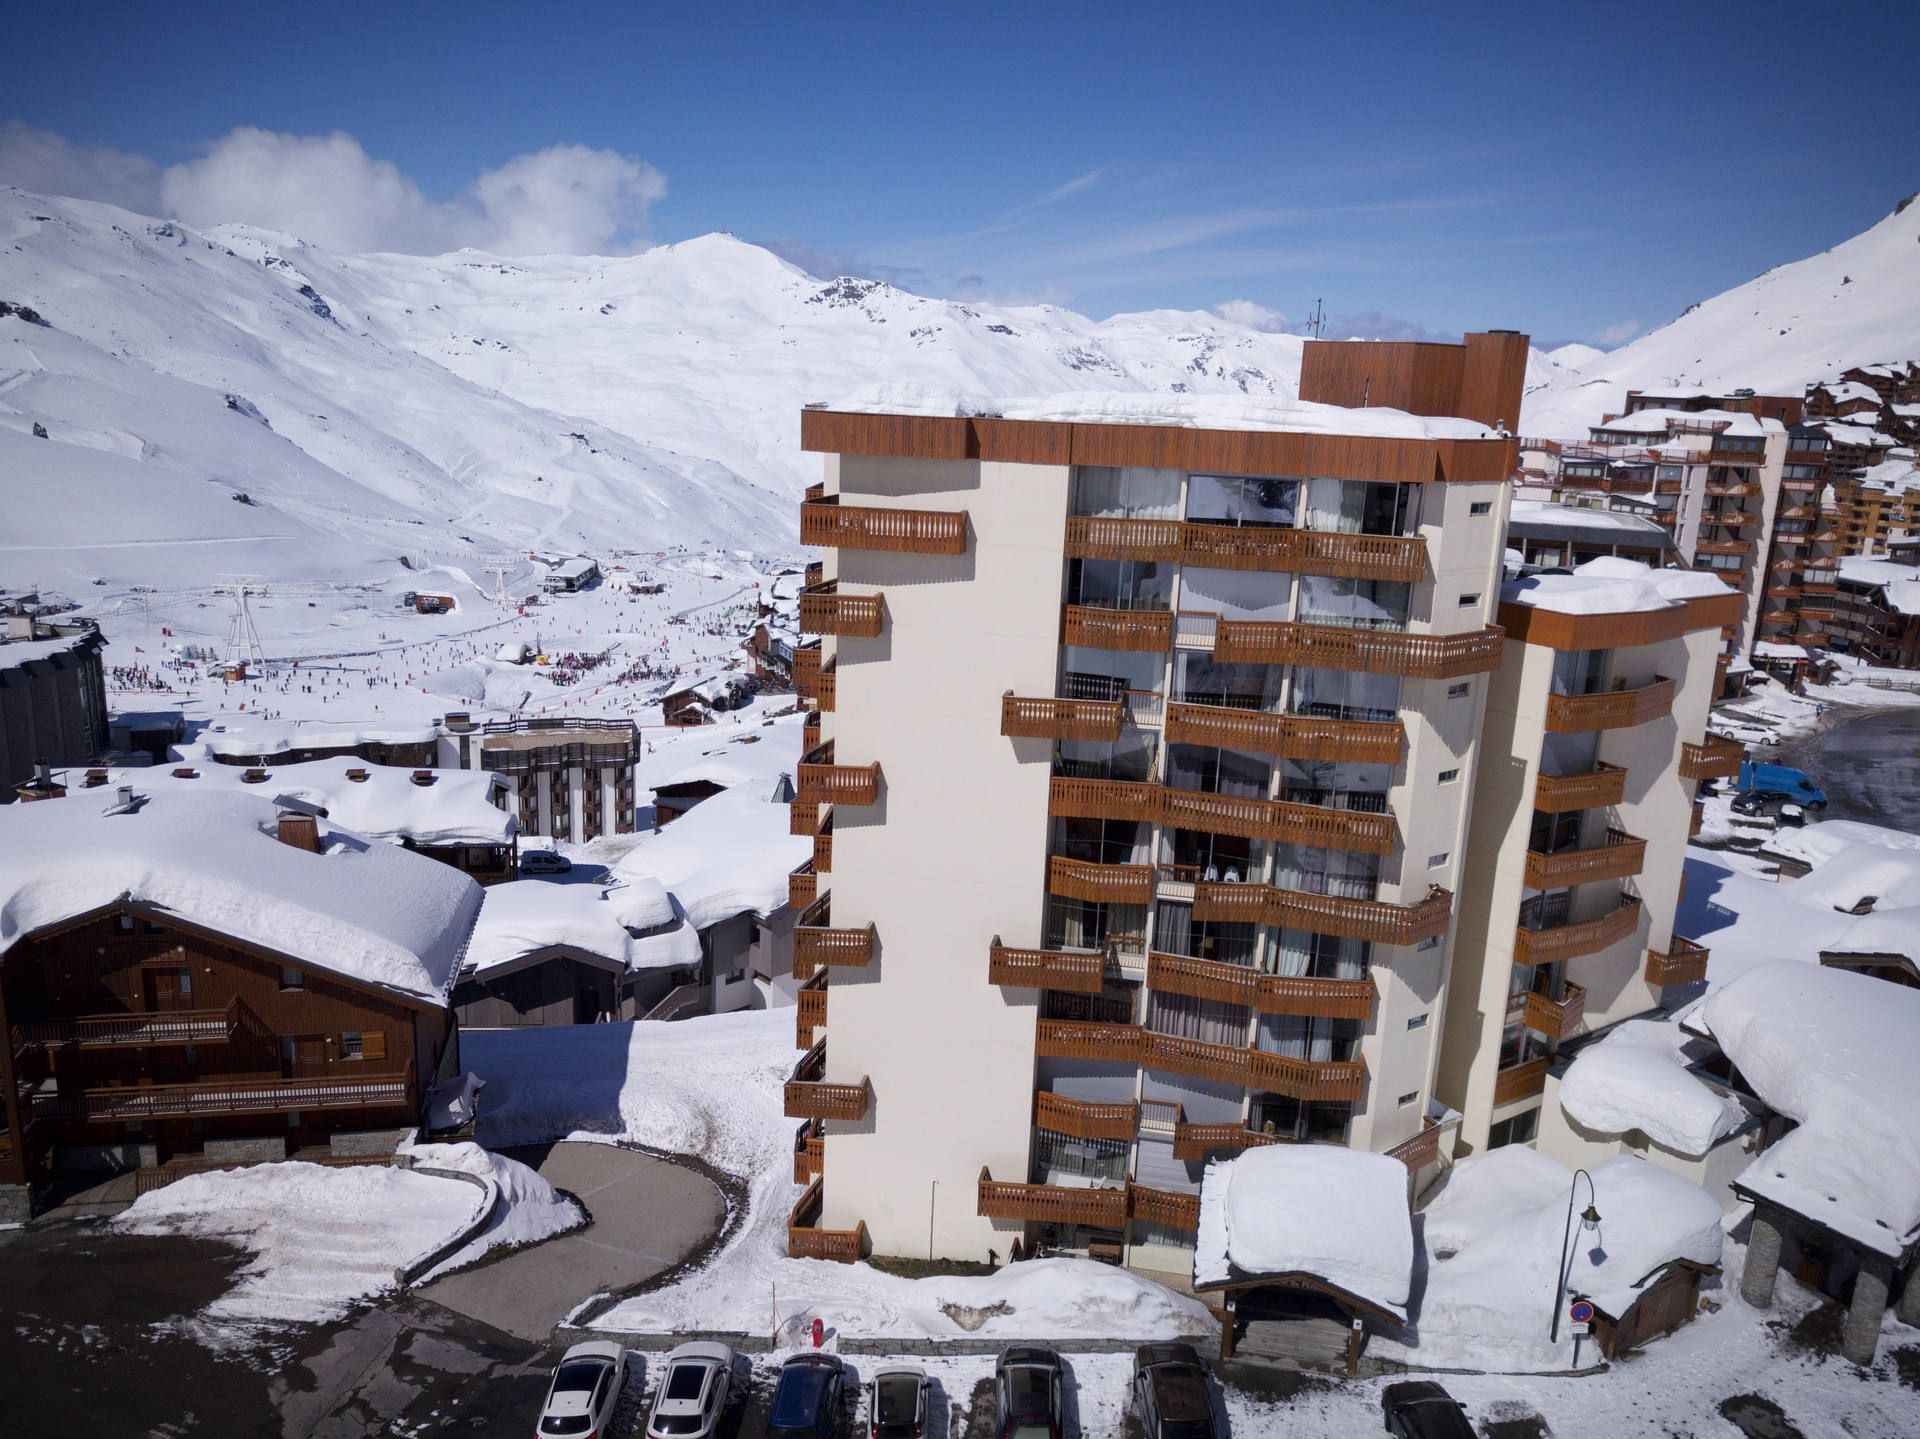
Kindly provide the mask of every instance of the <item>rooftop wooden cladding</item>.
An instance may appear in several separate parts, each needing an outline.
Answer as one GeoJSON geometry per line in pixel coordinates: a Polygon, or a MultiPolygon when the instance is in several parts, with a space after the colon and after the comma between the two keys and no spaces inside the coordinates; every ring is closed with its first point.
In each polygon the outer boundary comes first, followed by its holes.
{"type": "Polygon", "coordinates": [[[1354,408],[1365,406],[1394,408],[1425,416],[1458,416],[1490,425],[1517,425],[1526,372],[1528,337],[1514,332],[1469,333],[1462,344],[1406,342],[1309,341],[1303,348],[1299,395],[1305,400],[1354,408]]]}
{"type": "Polygon", "coordinates": [[[1168,426],[925,417],[807,409],[801,415],[802,449],[818,452],[928,460],[977,460],[1052,465],[1139,466],[1246,475],[1305,475],[1408,483],[1504,481],[1517,464],[1517,442],[1511,439],[1437,440],[1208,429],[1168,426]]]}
{"type": "Polygon", "coordinates": [[[1514,602],[1501,603],[1497,617],[1510,640],[1558,650],[1622,649],[1662,643],[1701,629],[1719,630],[1740,620],[1744,597],[1730,588],[1725,594],[1696,597],[1658,610],[1585,614],[1571,614],[1514,602]]]}
{"type": "Polygon", "coordinates": [[[1277,526],[1239,526],[1161,519],[1068,516],[1064,551],[1069,558],[1155,561],[1255,572],[1291,572],[1325,576],[1418,583],[1426,574],[1425,538],[1326,532],[1277,526]]]}
{"type": "Polygon", "coordinates": [[[1295,622],[1222,619],[1216,626],[1213,656],[1218,662],[1283,664],[1431,679],[1453,679],[1494,670],[1499,666],[1504,634],[1498,625],[1458,634],[1417,634],[1295,622]]]}

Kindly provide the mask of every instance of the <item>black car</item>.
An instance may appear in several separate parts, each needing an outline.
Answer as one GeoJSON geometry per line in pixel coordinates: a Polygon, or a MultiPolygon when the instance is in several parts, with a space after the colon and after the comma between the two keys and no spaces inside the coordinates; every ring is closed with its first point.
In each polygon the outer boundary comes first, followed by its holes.
{"type": "Polygon", "coordinates": [[[1475,1439],[1475,1431],[1464,1410],[1441,1385],[1430,1381],[1411,1381],[1390,1385],[1382,1393],[1382,1404],[1386,1431],[1398,1439],[1475,1439]]]}
{"type": "Polygon", "coordinates": [[[1740,794],[1731,803],[1732,810],[1740,815],[1752,816],[1775,812],[1794,801],[1792,796],[1782,791],[1770,790],[1750,790],[1740,794]]]}
{"type": "Polygon", "coordinates": [[[1133,1378],[1133,1402],[1148,1439],[1217,1439],[1204,1364],[1192,1345],[1181,1343],[1146,1344],[1135,1351],[1133,1378]]]}
{"type": "Polygon", "coordinates": [[[845,1375],[843,1362],[833,1355],[809,1352],[793,1355],[781,1367],[771,1403],[766,1439],[830,1439],[838,1433],[844,1395],[845,1375]]]}
{"type": "Polygon", "coordinates": [[[997,1439],[1062,1439],[1064,1432],[1064,1367],[1058,1353],[1040,1346],[1020,1346],[1003,1351],[996,1365],[994,1387],[998,1419],[994,1434],[997,1439]]]}

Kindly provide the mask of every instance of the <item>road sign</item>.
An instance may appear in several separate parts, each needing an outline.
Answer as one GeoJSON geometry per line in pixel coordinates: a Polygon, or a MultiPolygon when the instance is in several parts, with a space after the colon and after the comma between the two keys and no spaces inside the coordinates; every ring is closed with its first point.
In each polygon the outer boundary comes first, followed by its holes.
{"type": "Polygon", "coordinates": [[[1594,1306],[1588,1301],[1583,1299],[1577,1299],[1570,1305],[1569,1316],[1573,1323],[1581,1325],[1589,1324],[1595,1316],[1594,1306]]]}

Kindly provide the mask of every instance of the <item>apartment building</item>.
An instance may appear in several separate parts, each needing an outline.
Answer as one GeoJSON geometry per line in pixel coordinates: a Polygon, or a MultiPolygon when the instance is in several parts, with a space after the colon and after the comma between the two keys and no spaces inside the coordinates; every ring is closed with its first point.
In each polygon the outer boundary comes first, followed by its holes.
{"type": "Polygon", "coordinates": [[[1507,640],[1488,688],[1463,886],[1459,895],[1437,1093],[1460,1117],[1458,1153],[1534,1140],[1548,1071],[1560,1042],[1658,1007],[1666,987],[1704,978],[1706,951],[1673,929],[1696,783],[1739,773],[1741,746],[1705,733],[1720,632],[1738,613],[1743,600],[1715,576],[1603,557],[1567,574],[1538,575],[1506,586],[1497,616],[1507,640]]]}
{"type": "Polygon", "coordinates": [[[13,797],[17,787],[34,778],[38,766],[92,762],[105,751],[110,737],[101,653],[105,641],[93,624],[50,624],[28,615],[9,615],[4,638],[0,638],[0,803],[13,797]]]}
{"type": "Polygon", "coordinates": [[[1920,533],[1920,472],[1911,456],[1896,455],[1860,473],[1839,475],[1833,482],[1837,553],[1843,555],[1867,557],[1888,555],[1893,541],[1920,533]]]}
{"type": "Polygon", "coordinates": [[[511,789],[511,803],[523,833],[579,843],[604,836],[632,833],[636,828],[635,770],[640,754],[639,730],[631,720],[582,717],[518,717],[507,720],[476,722],[468,714],[452,713],[443,718],[442,761],[462,769],[478,769],[503,775],[511,789]]]}
{"type": "Polygon", "coordinates": [[[825,476],[802,505],[802,540],[829,550],[820,580],[802,596],[796,688],[820,713],[817,745],[799,766],[791,826],[816,838],[794,958],[803,1057],[785,1091],[804,1191],[789,1225],[791,1253],[849,1259],[864,1251],[977,1259],[1043,1243],[1175,1270],[1188,1268],[1204,1160],[1258,1144],[1315,1139],[1395,1154],[1414,1171],[1436,1159],[1441,1139],[1429,1112],[1485,687],[1502,649],[1494,619],[1515,443],[1496,426],[1518,412],[1526,339],[1492,332],[1455,345],[1307,344],[1299,403],[1082,395],[969,417],[854,407],[803,414],[803,445],[824,455],[825,476]]]}
{"type": "Polygon", "coordinates": [[[1901,561],[1861,556],[1847,556],[1839,559],[1827,642],[1832,650],[1857,657],[1871,665],[1895,668],[1920,668],[1920,569],[1911,558],[1901,561]]]}

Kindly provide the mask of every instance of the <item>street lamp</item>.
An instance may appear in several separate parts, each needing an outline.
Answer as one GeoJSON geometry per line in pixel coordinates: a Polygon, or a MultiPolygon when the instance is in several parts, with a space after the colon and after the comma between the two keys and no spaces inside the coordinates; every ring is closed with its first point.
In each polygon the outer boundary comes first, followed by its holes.
{"type": "Polygon", "coordinates": [[[1593,1201],[1597,1198],[1591,1175],[1582,1169],[1575,1171],[1574,1182],[1570,1187],[1566,1218],[1563,1224],[1563,1242],[1556,1274],[1556,1282],[1550,1327],[1550,1342],[1557,1343],[1558,1326],[1567,1277],[1568,1246],[1570,1242],[1574,1200],[1577,1195],[1578,1182],[1582,1177],[1587,1180],[1590,1202],[1581,1215],[1582,1229],[1596,1231],[1601,1219],[1593,1201]]]}

